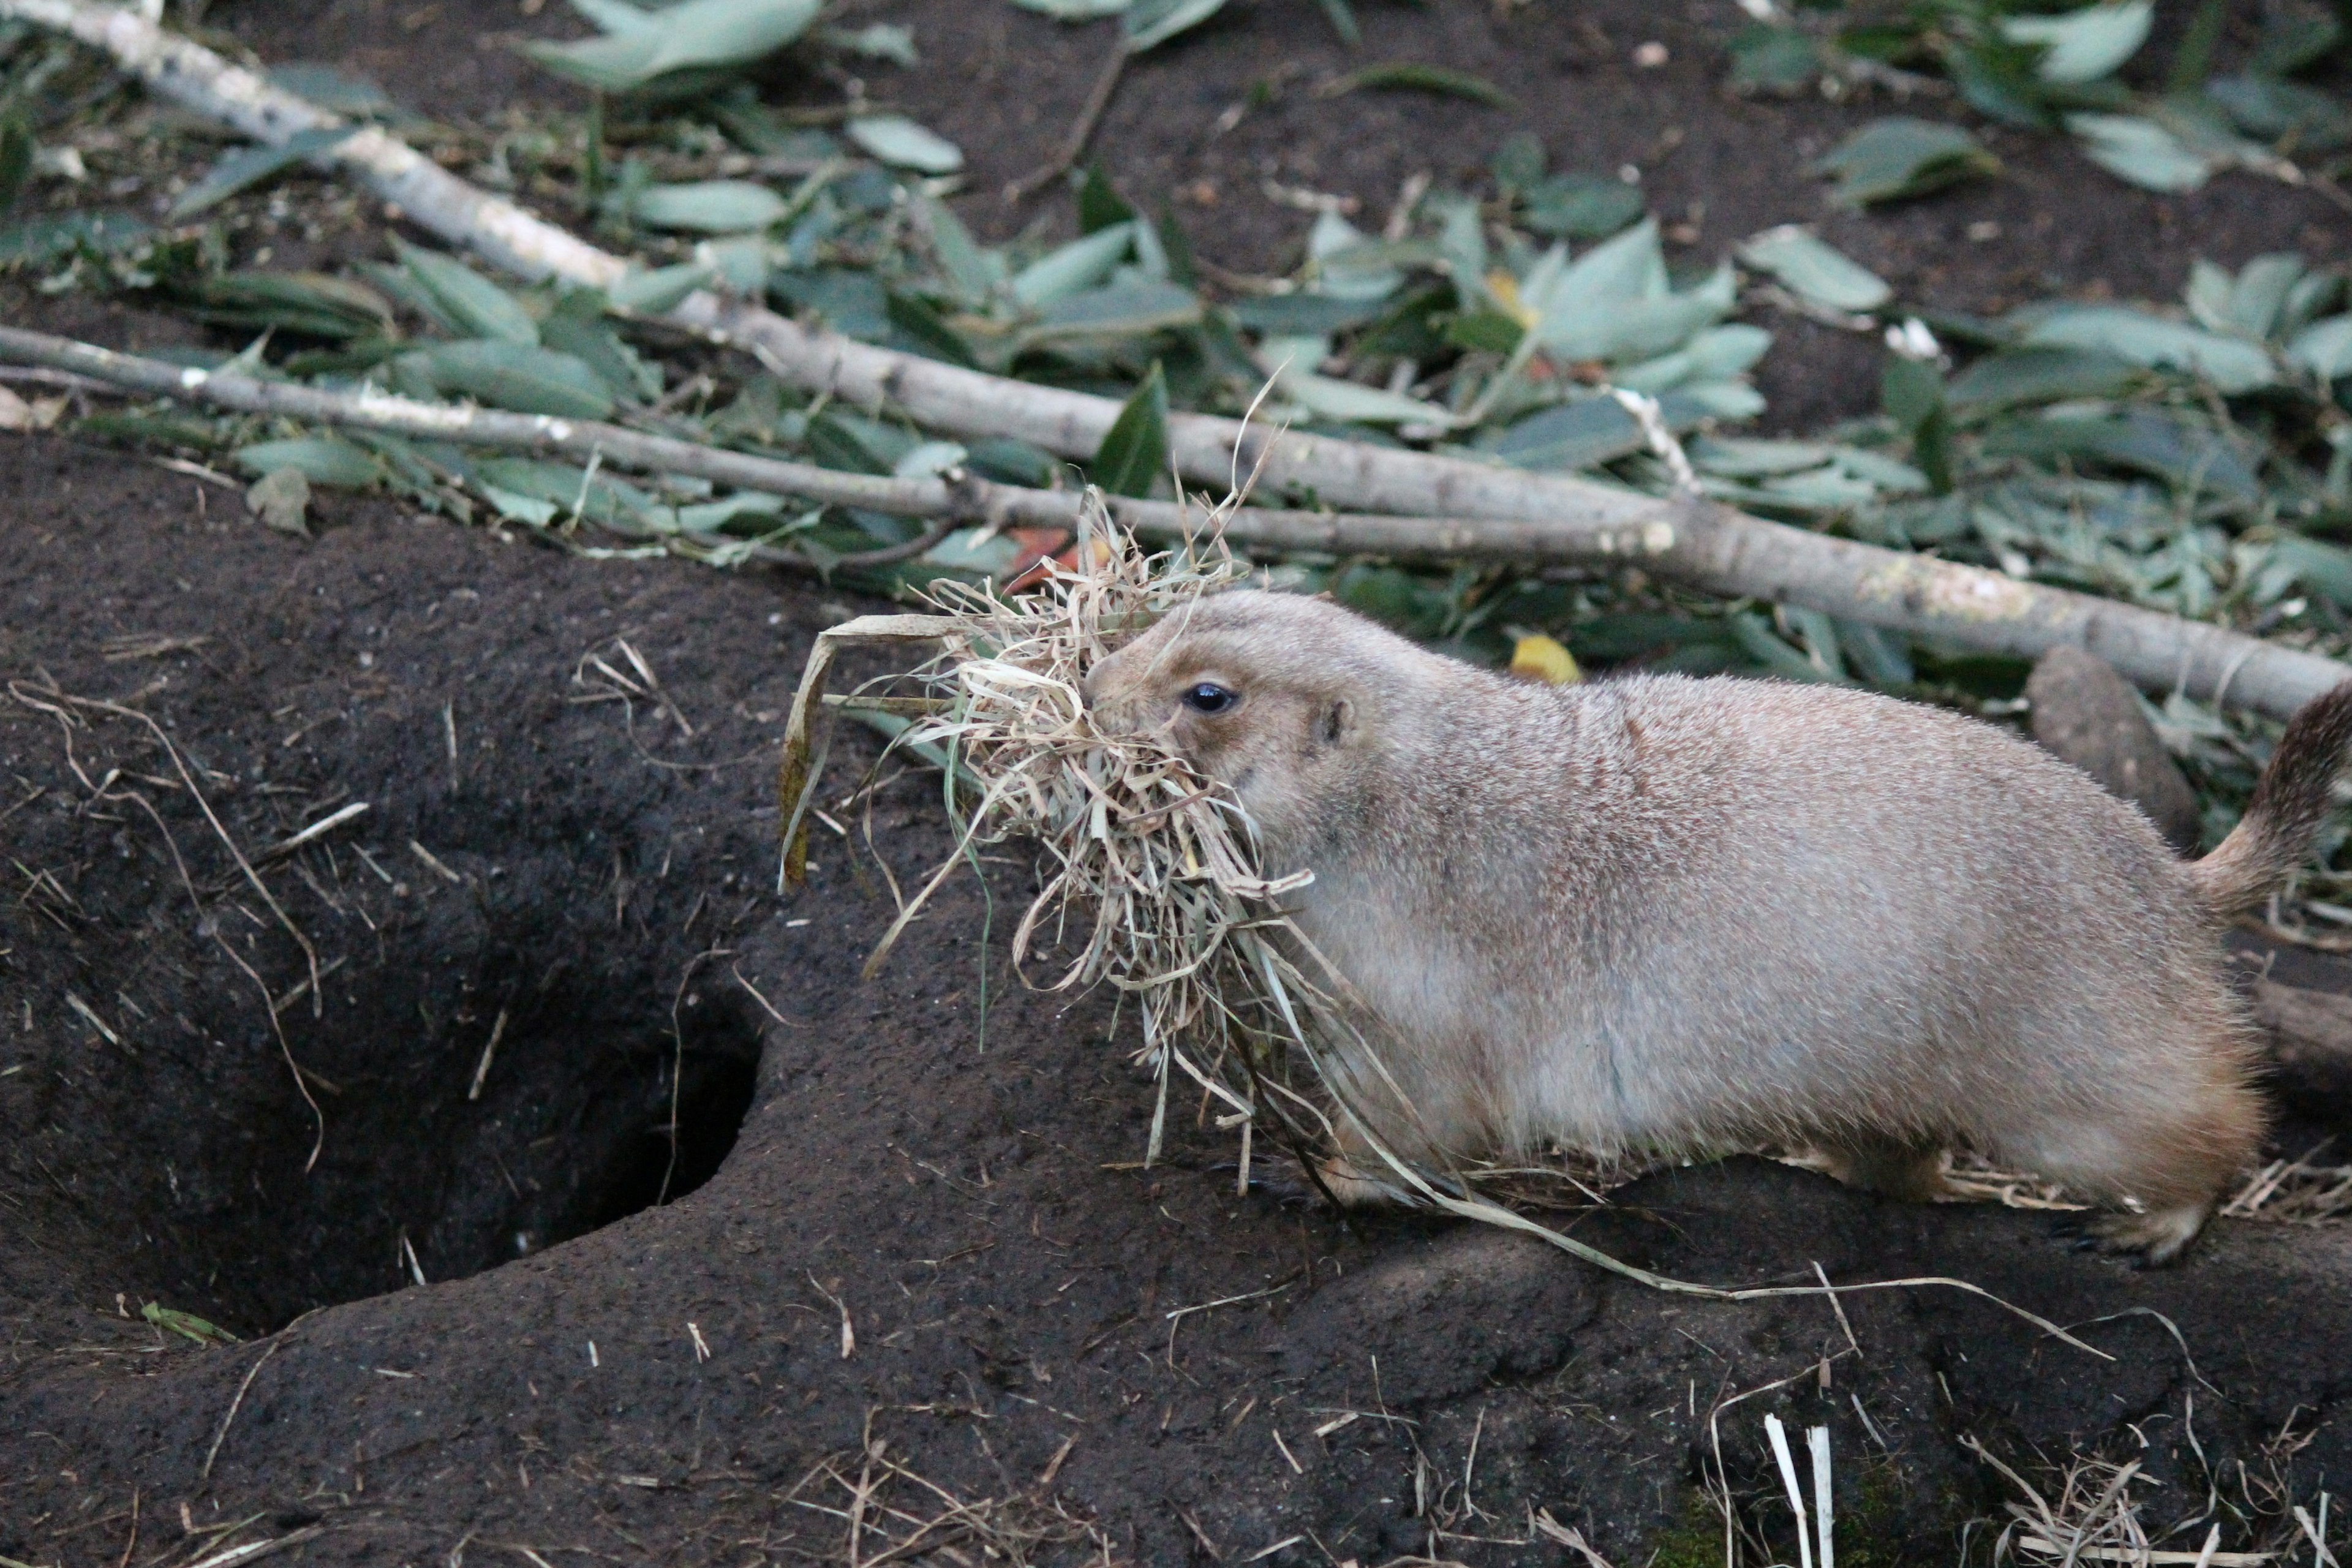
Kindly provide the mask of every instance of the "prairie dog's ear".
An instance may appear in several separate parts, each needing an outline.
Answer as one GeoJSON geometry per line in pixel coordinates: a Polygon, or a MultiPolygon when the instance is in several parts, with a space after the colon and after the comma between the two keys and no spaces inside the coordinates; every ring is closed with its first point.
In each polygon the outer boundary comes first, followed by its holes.
{"type": "Polygon", "coordinates": [[[1354,731],[1355,719],[1352,705],[1347,698],[1339,697],[1332,700],[1318,715],[1318,731],[1320,739],[1328,745],[1339,745],[1354,731]]]}

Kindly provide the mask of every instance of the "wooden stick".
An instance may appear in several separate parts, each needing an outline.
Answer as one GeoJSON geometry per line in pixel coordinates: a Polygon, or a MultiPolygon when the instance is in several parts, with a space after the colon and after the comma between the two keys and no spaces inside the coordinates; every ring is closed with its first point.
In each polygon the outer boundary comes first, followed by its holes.
{"type": "MultiPolygon", "coordinates": [[[[0,326],[0,354],[68,370],[94,382],[215,407],[430,440],[594,460],[607,466],[691,475],[742,489],[942,521],[1076,528],[1084,492],[1043,490],[987,481],[961,471],[936,479],[871,476],[727,450],[604,423],[425,403],[369,391],[342,393],[226,372],[195,370],[26,330],[0,326]]],[[[1665,551],[1674,540],[1673,505],[1655,501],[1647,517],[1616,527],[1329,513],[1241,507],[1227,515],[1221,534],[1236,546],[1412,559],[1642,560],[1665,551]]],[[[1183,540],[1204,531],[1205,510],[1176,502],[1108,498],[1113,516],[1129,531],[1155,540],[1183,540]]],[[[908,544],[833,558],[826,567],[869,565],[920,554],[947,531],[941,527],[908,544]]],[[[764,545],[752,548],[751,558],[814,570],[819,563],[789,549],[764,545]]]]}
{"type": "MultiPolygon", "coordinates": [[[[2031,658],[2065,643],[2086,647],[2139,685],[2284,717],[2352,675],[2335,661],[2147,609],[2012,579],[2002,574],[1816,534],[1694,500],[1675,507],[1673,542],[1644,563],[1657,575],[1716,595],[1760,598],[1953,641],[1981,651],[2031,658]]],[[[1265,489],[1312,491],[1327,504],[1391,513],[1594,529],[1636,526],[1659,517],[1657,500],[1598,481],[1318,437],[1286,434],[1205,415],[1171,416],[1171,460],[1194,483],[1222,484],[1255,468],[1265,489]]],[[[1120,410],[1114,400],[1002,378],[803,327],[764,308],[699,290],[666,316],[671,324],[749,351],[782,379],[872,408],[889,405],[923,426],[968,436],[1013,436],[1066,457],[1091,458],[1120,410]]],[[[321,165],[346,168],[412,220],[515,275],[608,288],[626,274],[626,263],[454,176],[375,127],[363,128],[319,154],[321,165]]],[[[174,100],[270,144],[342,121],[131,11],[82,0],[0,0],[0,14],[69,34],[100,49],[174,100]]]]}

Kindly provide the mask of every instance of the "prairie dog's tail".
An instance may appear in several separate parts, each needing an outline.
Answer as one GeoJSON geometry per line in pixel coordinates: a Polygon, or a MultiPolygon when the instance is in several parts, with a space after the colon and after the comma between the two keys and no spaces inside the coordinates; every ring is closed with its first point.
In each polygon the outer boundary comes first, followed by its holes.
{"type": "Polygon", "coordinates": [[[2200,900],[2219,916],[2234,916],[2261,905],[2305,858],[2331,808],[2333,785],[2352,757],[2352,681],[2346,682],[2305,705],[2293,718],[2258,783],[2243,818],[2220,846],[2188,868],[2200,900]]]}

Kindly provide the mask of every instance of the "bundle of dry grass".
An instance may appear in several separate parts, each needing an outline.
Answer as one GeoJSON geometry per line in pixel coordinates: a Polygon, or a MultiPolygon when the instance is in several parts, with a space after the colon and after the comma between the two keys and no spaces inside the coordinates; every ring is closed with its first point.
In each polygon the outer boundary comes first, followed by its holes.
{"type": "Polygon", "coordinates": [[[1060,973],[1034,983],[1055,992],[1107,984],[1134,1006],[1158,1094],[1147,1160],[1162,1147],[1171,1084],[1188,1079],[1222,1107],[1217,1125],[1241,1131],[1241,1183],[1246,1187],[1255,1126],[1266,1116],[1304,1146],[1328,1132],[1313,1041],[1335,1018],[1328,975],[1308,976],[1302,942],[1276,940],[1286,926],[1280,898],[1307,879],[1268,880],[1259,874],[1248,826],[1225,789],[1198,775],[1158,736],[1105,736],[1089,722],[1081,689],[1085,673],[1128,637],[1248,573],[1219,538],[1223,508],[1209,510],[1192,542],[1149,555],[1118,529],[1098,500],[1088,510],[1073,568],[1055,567],[1031,591],[1008,599],[986,585],[934,584],[935,616],[865,617],[825,633],[793,706],[783,772],[788,881],[796,880],[804,844],[803,820],[824,758],[823,710],[864,706],[914,716],[898,744],[936,747],[952,761],[950,786],[974,794],[958,805],[959,848],[905,905],[867,964],[878,964],[940,885],[982,847],[1024,837],[1043,850],[1044,879],[1013,937],[1014,962],[1024,969],[1050,956],[1060,973]],[[845,643],[937,640],[939,652],[903,678],[919,695],[829,699],[824,689],[835,646],[845,643]]]}

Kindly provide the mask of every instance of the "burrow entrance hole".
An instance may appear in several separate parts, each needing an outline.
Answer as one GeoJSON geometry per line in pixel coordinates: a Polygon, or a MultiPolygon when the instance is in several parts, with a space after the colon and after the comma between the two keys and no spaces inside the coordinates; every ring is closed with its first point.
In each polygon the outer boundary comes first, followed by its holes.
{"type": "Polygon", "coordinates": [[[286,1010],[289,1042],[326,1120],[317,1163],[305,1173],[316,1131],[275,1044],[249,1015],[223,1006],[224,1045],[241,1059],[241,1107],[207,1106],[210,1132],[169,1176],[169,1205],[145,1220],[159,1284],[215,1310],[239,1331],[268,1331],[314,1308],[477,1274],[695,1192],[719,1170],[754,1100],[761,1031],[736,987],[679,984],[687,953],[628,952],[554,917],[514,943],[489,936],[504,921],[453,898],[445,910],[360,972],[330,976],[322,1017],[302,1005],[286,1010]]]}

